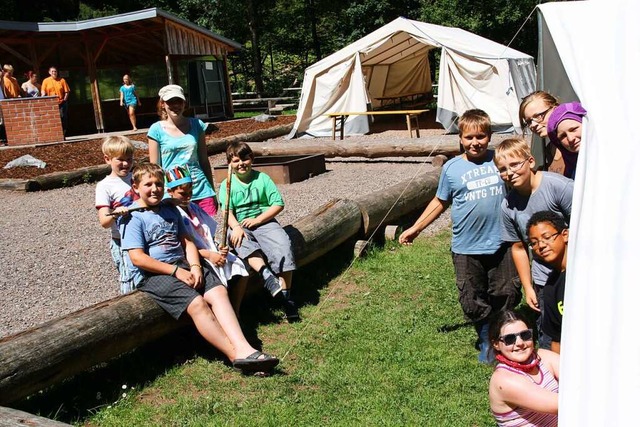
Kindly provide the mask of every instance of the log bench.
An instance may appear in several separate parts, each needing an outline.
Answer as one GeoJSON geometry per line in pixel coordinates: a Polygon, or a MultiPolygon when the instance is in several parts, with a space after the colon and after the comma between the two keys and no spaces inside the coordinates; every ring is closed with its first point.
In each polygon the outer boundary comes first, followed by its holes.
{"type": "Polygon", "coordinates": [[[409,133],[409,137],[413,139],[413,130],[415,129],[416,133],[416,138],[420,138],[419,129],[418,116],[430,110],[427,109],[423,109],[419,110],[395,110],[375,111],[353,112],[338,112],[325,114],[332,119],[332,140],[336,140],[335,135],[337,129],[340,133],[340,140],[344,140],[344,125],[346,120],[349,116],[360,115],[372,116],[385,115],[404,115],[406,118],[407,128],[409,133]],[[412,121],[415,121],[415,128],[412,125],[412,121]]]}

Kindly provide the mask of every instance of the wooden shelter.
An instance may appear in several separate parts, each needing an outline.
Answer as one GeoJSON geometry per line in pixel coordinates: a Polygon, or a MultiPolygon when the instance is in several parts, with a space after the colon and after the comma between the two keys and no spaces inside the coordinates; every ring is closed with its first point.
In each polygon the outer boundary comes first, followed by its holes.
{"type": "MultiPolygon", "coordinates": [[[[70,100],[70,120],[75,122],[82,118],[82,110],[90,111],[85,104],[92,100],[95,129],[105,131],[105,111],[100,89],[99,70],[110,69],[127,70],[134,66],[151,65],[156,72],[164,70],[154,83],[154,92],[165,84],[174,83],[186,86],[189,78],[193,73],[178,73],[178,62],[185,59],[208,58],[219,68],[216,90],[220,87],[216,111],[217,115],[233,116],[226,60],[228,53],[241,49],[241,45],[235,42],[157,8],[152,8],[134,12],[77,22],[51,22],[39,23],[0,21],[0,62],[13,64],[18,78],[27,70],[37,70],[42,78],[46,77],[49,65],[56,65],[73,90],[70,100]]],[[[153,112],[155,100],[149,100],[146,110],[153,112]]],[[[201,69],[214,69],[209,63],[201,69]]],[[[72,133],[83,133],[78,129],[72,129],[72,133]]],[[[120,107],[117,102],[114,112],[120,107]]],[[[85,122],[91,122],[87,116],[85,122]]]]}

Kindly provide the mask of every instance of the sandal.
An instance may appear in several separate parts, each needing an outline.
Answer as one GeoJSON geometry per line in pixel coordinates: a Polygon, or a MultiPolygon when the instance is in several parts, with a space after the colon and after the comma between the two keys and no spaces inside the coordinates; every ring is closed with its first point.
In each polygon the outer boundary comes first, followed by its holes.
{"type": "Polygon", "coordinates": [[[242,359],[235,359],[232,363],[233,367],[241,370],[244,372],[266,372],[271,370],[277,366],[279,362],[279,359],[268,354],[257,351],[242,359]]]}

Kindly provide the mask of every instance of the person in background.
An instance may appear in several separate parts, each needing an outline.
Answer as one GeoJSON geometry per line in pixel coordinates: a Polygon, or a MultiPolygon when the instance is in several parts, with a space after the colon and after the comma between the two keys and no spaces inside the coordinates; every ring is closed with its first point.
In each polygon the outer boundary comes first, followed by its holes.
{"type": "Polygon", "coordinates": [[[4,73],[4,78],[3,82],[4,90],[4,94],[6,99],[15,98],[21,97],[21,90],[17,80],[13,75],[14,70],[13,66],[9,64],[5,64],[3,67],[4,73]]]}
{"type": "Polygon", "coordinates": [[[136,122],[136,118],[135,111],[137,107],[141,105],[139,98],[137,95],[135,86],[132,82],[129,75],[125,74],[123,77],[123,85],[119,88],[120,94],[120,106],[124,106],[127,111],[133,130],[137,130],[136,122]]]}
{"type": "Polygon", "coordinates": [[[159,90],[158,113],[160,120],[152,125],[147,133],[149,150],[149,161],[159,165],[166,171],[178,166],[188,165],[193,181],[193,191],[192,200],[209,215],[215,216],[217,209],[217,203],[212,170],[209,161],[205,139],[206,126],[200,119],[185,117],[183,114],[186,107],[186,99],[182,87],[175,85],[167,85],[159,90]]]}
{"type": "Polygon", "coordinates": [[[36,97],[40,96],[41,86],[38,80],[38,76],[35,72],[31,70],[24,74],[26,78],[27,76],[27,80],[22,84],[21,88],[25,96],[32,97],[36,97]]]}
{"type": "Polygon", "coordinates": [[[506,311],[498,314],[491,322],[489,333],[497,364],[490,380],[489,389],[490,407],[499,427],[525,426],[534,427],[554,427],[558,425],[559,379],[559,355],[551,351],[540,349],[536,352],[534,345],[533,332],[524,317],[512,311],[506,311]]]}
{"type": "Polygon", "coordinates": [[[49,73],[50,77],[45,78],[41,86],[41,96],[54,96],[58,97],[58,102],[62,126],[64,135],[66,136],[68,117],[68,98],[70,93],[70,89],[65,79],[60,77],[57,68],[52,65],[49,69],[49,73]]]}
{"type": "MultiPolygon", "coordinates": [[[[7,145],[7,140],[3,117],[1,107],[0,110],[0,145],[2,146],[7,145]]],[[[0,100],[5,100],[4,87],[4,70],[0,67],[0,100]]]]}

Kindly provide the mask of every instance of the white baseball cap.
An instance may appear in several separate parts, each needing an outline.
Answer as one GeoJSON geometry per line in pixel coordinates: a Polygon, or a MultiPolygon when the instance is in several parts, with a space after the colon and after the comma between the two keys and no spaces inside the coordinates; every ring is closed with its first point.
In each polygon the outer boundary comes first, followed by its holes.
{"type": "Polygon", "coordinates": [[[158,93],[159,97],[164,101],[167,101],[173,98],[179,98],[186,101],[183,89],[181,86],[173,84],[167,85],[161,88],[158,93]]]}

